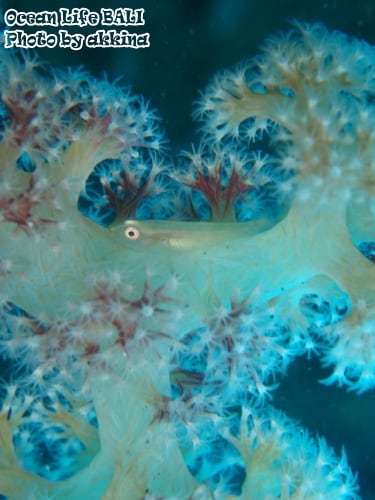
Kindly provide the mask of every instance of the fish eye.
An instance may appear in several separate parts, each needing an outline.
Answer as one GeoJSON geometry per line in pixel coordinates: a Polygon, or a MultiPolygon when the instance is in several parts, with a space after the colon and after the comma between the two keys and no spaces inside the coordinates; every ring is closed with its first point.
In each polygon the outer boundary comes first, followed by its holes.
{"type": "Polygon", "coordinates": [[[131,240],[135,240],[139,238],[140,234],[138,229],[132,226],[131,226],[127,228],[126,229],[124,233],[125,237],[131,240]]]}

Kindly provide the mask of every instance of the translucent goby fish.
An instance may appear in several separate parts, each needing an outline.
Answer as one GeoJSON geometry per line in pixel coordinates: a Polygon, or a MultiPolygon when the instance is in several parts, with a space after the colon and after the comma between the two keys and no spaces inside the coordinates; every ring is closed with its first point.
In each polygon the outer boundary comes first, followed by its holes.
{"type": "Polygon", "coordinates": [[[144,246],[160,245],[177,249],[189,249],[201,246],[205,247],[213,245],[224,244],[237,239],[247,238],[265,231],[271,228],[277,221],[264,218],[245,222],[219,222],[156,220],[127,220],[113,227],[112,230],[119,233],[122,232],[125,241],[135,246],[140,244],[144,246]]]}

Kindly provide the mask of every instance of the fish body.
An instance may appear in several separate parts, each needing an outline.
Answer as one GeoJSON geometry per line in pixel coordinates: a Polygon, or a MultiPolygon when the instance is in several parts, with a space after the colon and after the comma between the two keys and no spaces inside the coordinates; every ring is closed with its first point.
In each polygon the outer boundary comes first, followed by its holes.
{"type": "Polygon", "coordinates": [[[142,245],[146,246],[159,245],[177,249],[191,249],[195,247],[208,247],[212,245],[224,244],[239,239],[248,238],[267,229],[265,221],[261,220],[244,222],[208,222],[157,220],[127,220],[114,230],[123,232],[124,241],[131,245],[142,245]]]}

